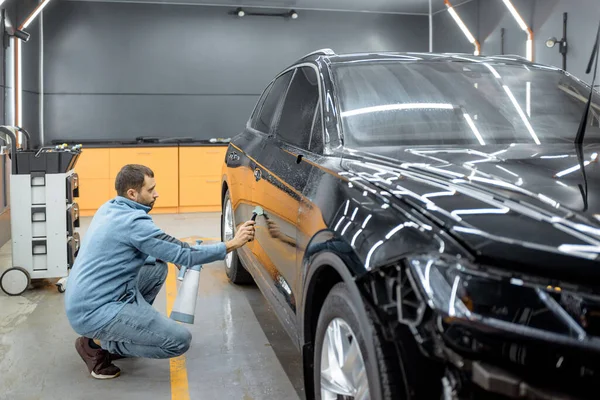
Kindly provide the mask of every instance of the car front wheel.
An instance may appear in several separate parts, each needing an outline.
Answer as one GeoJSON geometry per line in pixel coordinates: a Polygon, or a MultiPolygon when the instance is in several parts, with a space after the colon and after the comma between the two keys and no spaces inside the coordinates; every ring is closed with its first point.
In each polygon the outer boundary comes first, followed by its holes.
{"type": "MultiPolygon", "coordinates": [[[[242,265],[236,250],[227,254],[225,261],[226,273],[230,281],[236,284],[243,284],[252,282],[252,276],[242,265]]],[[[236,229],[234,214],[229,191],[227,191],[224,198],[222,216],[221,233],[222,241],[226,242],[234,238],[236,229]]]]}
{"type": "Polygon", "coordinates": [[[401,337],[397,347],[385,340],[378,325],[375,324],[359,295],[353,295],[346,284],[342,282],[333,287],[325,300],[318,319],[315,339],[314,366],[314,392],[316,400],[419,399],[440,399],[440,371],[420,355],[414,341],[409,332],[401,337]]]}
{"type": "Polygon", "coordinates": [[[371,340],[377,350],[380,345],[379,339],[370,320],[364,313],[358,312],[362,306],[361,302],[353,297],[345,283],[339,283],[331,289],[324,303],[319,316],[315,341],[314,368],[315,398],[323,400],[337,400],[396,399],[404,397],[399,395],[390,375],[390,365],[386,364],[384,359],[380,360],[377,354],[370,354],[366,344],[371,340]]]}

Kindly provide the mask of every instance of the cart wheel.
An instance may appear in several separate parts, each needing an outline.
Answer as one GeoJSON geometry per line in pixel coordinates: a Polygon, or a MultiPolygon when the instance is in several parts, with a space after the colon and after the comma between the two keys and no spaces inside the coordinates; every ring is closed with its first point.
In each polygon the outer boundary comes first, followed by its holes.
{"type": "Polygon", "coordinates": [[[28,287],[31,281],[29,273],[25,269],[18,267],[13,267],[8,269],[4,272],[0,278],[0,287],[7,295],[12,296],[18,296],[22,294],[28,287]]]}
{"type": "Polygon", "coordinates": [[[57,288],[59,293],[64,293],[66,290],[67,279],[66,277],[58,280],[55,285],[56,285],[57,288]]]}

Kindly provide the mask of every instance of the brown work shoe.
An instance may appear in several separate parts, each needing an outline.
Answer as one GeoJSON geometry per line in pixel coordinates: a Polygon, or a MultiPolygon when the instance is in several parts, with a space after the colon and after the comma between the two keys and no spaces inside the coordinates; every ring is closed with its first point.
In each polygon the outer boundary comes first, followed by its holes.
{"type": "Polygon", "coordinates": [[[75,346],[78,353],[86,364],[91,375],[97,379],[110,379],[118,377],[120,374],[120,369],[111,363],[109,351],[101,349],[93,349],[89,344],[89,339],[84,337],[79,337],[76,341],[75,346]]]}
{"type": "Polygon", "coordinates": [[[128,358],[127,356],[123,356],[118,354],[113,353],[109,353],[110,362],[111,361],[119,360],[121,359],[128,358]]]}

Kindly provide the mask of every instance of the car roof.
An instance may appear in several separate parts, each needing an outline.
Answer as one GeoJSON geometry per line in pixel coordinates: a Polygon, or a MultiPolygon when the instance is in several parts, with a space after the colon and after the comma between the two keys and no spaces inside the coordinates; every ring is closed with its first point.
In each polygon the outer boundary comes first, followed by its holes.
{"type": "Polygon", "coordinates": [[[305,61],[314,60],[318,58],[326,59],[331,64],[339,64],[369,61],[423,62],[434,61],[454,61],[480,63],[482,62],[497,63],[511,63],[523,65],[539,65],[531,62],[524,57],[517,55],[476,56],[466,53],[439,53],[417,52],[372,52],[341,54],[337,54],[329,49],[322,49],[308,54],[300,59],[298,63],[305,61]]]}

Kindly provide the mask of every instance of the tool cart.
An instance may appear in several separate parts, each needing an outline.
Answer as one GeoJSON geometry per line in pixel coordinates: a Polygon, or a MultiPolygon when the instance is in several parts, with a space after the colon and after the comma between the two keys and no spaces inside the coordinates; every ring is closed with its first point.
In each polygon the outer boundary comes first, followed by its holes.
{"type": "Polygon", "coordinates": [[[79,246],[80,238],[76,229],[79,225],[79,210],[76,201],[79,192],[78,177],[74,169],[81,151],[81,145],[68,147],[64,145],[31,149],[29,134],[23,128],[0,126],[0,136],[5,135],[10,141],[9,153],[11,170],[9,179],[12,253],[12,267],[6,270],[0,277],[0,288],[8,295],[17,296],[23,293],[29,286],[32,280],[61,278],[56,284],[60,293],[65,291],[68,272],[73,265],[79,246]],[[15,131],[21,131],[27,138],[25,147],[17,149],[15,131]]]}

